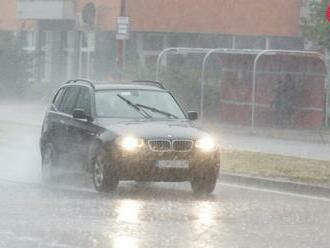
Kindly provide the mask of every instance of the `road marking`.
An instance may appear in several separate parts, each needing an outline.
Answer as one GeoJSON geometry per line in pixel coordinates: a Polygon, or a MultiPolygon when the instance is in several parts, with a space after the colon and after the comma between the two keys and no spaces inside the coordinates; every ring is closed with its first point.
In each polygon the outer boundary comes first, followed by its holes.
{"type": "Polygon", "coordinates": [[[277,190],[273,190],[262,188],[255,187],[251,186],[247,186],[235,184],[225,183],[217,183],[228,187],[244,189],[253,191],[268,192],[266,193],[278,194],[288,196],[296,197],[300,198],[304,198],[313,200],[317,200],[321,201],[330,202],[330,199],[325,197],[312,196],[310,195],[296,193],[281,191],[277,190]]]}
{"type": "MultiPolygon", "coordinates": [[[[278,190],[274,190],[250,186],[238,185],[239,184],[221,183],[219,181],[218,185],[221,185],[233,188],[237,188],[242,189],[253,191],[257,191],[288,196],[299,198],[303,198],[313,200],[323,201],[326,202],[330,202],[330,199],[325,197],[321,197],[303,194],[288,192],[278,190]]],[[[43,189],[49,189],[76,192],[97,194],[97,191],[94,190],[89,188],[83,187],[78,187],[63,185],[50,185],[44,184],[41,182],[20,182],[3,179],[0,179],[0,182],[19,185],[22,184],[34,186],[40,186],[44,185],[46,187],[43,189]]]]}

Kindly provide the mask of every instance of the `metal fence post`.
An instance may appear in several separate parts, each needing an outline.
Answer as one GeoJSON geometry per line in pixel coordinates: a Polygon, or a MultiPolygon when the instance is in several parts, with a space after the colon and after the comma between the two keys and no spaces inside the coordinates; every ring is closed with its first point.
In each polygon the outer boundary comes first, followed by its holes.
{"type": "Polygon", "coordinates": [[[159,81],[160,63],[161,63],[162,56],[163,56],[167,53],[173,50],[173,51],[177,51],[178,48],[167,48],[163,50],[159,53],[159,54],[157,58],[156,67],[156,81],[159,81]]]}
{"type": "Polygon", "coordinates": [[[251,131],[254,131],[255,125],[255,114],[256,96],[256,71],[257,63],[260,57],[264,54],[268,52],[270,50],[264,50],[257,54],[257,55],[254,60],[253,69],[252,89],[252,94],[251,105],[252,103],[251,110],[251,131]]]}
{"type": "Polygon", "coordinates": [[[200,103],[200,119],[203,120],[204,116],[204,96],[205,78],[205,69],[208,57],[214,52],[217,50],[215,49],[213,49],[209,51],[204,57],[202,65],[201,79],[200,92],[201,96],[200,103]]]}

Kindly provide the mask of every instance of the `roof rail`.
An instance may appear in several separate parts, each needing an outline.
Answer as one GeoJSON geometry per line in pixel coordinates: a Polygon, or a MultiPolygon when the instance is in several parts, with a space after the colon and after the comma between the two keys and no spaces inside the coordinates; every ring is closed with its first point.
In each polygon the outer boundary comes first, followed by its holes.
{"type": "Polygon", "coordinates": [[[162,89],[167,90],[167,89],[161,82],[149,80],[135,80],[131,82],[134,83],[149,85],[152,85],[162,89]]]}
{"type": "Polygon", "coordinates": [[[74,80],[70,80],[65,83],[66,84],[81,82],[83,82],[88,83],[94,90],[95,88],[94,83],[91,81],[87,79],[72,79],[74,80]]]}

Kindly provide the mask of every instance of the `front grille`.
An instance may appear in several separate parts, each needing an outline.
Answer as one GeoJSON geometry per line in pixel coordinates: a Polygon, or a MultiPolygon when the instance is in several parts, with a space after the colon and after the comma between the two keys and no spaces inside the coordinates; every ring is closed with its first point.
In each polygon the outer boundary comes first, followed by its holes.
{"type": "Polygon", "coordinates": [[[185,151],[190,151],[192,148],[193,142],[190,140],[177,140],[173,141],[173,150],[178,151],[184,152],[185,151]]]}
{"type": "Polygon", "coordinates": [[[149,140],[148,143],[150,149],[154,151],[161,151],[159,152],[166,151],[170,151],[171,149],[171,142],[168,140],[149,140]]]}
{"type": "Polygon", "coordinates": [[[172,141],[168,140],[149,140],[148,143],[149,147],[152,151],[163,152],[177,151],[178,152],[187,152],[191,150],[193,145],[193,141],[191,140],[176,140],[172,141]]]}

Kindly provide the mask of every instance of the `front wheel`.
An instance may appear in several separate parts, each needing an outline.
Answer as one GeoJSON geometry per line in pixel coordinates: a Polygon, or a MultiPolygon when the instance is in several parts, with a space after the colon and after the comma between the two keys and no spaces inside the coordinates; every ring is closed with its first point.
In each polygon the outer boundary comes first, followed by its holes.
{"type": "Polygon", "coordinates": [[[102,150],[98,152],[97,153],[93,160],[93,168],[92,172],[93,176],[93,181],[95,189],[100,192],[109,192],[114,191],[117,187],[119,183],[119,178],[116,173],[111,164],[107,163],[104,158],[104,151],[102,150]]]}
{"type": "Polygon", "coordinates": [[[54,147],[50,144],[46,144],[42,151],[42,162],[41,171],[42,181],[46,183],[52,182],[54,179],[55,175],[54,171],[56,166],[57,166],[57,158],[58,160],[54,147]]]}
{"type": "Polygon", "coordinates": [[[192,189],[195,194],[211,194],[214,190],[216,186],[218,176],[218,172],[215,170],[210,170],[206,173],[193,173],[191,180],[190,179],[191,187],[192,189]]]}

